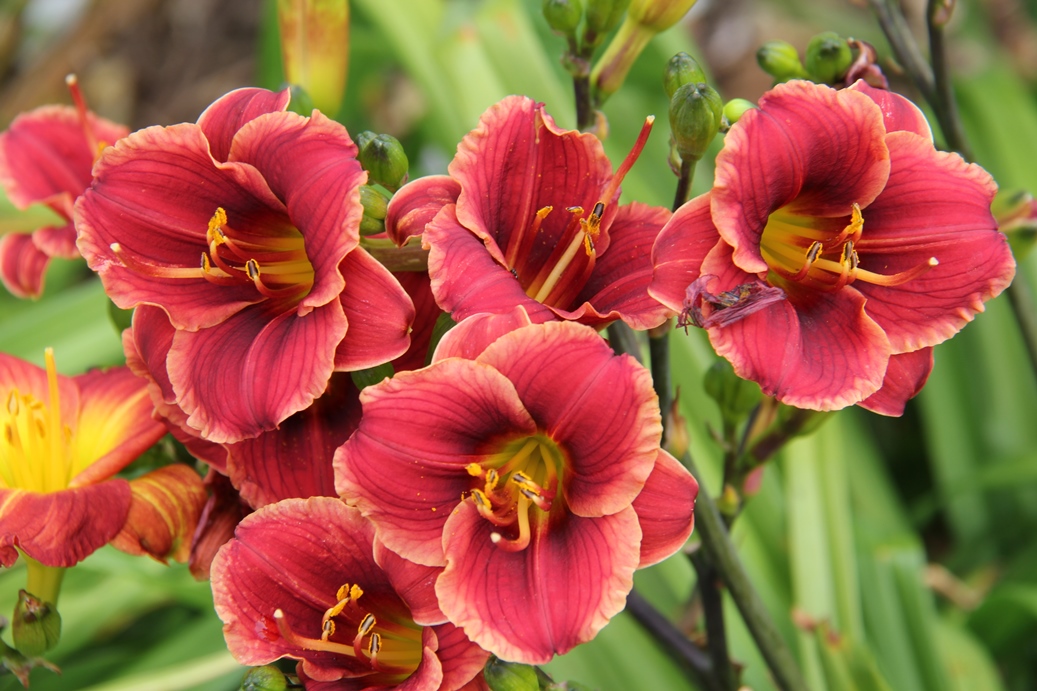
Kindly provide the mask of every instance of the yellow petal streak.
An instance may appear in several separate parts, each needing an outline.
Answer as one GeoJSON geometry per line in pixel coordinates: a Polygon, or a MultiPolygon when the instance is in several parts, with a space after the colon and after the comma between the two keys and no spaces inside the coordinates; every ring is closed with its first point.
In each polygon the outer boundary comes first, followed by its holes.
{"type": "Polygon", "coordinates": [[[59,491],[68,487],[74,467],[74,456],[72,443],[73,431],[62,419],[57,373],[52,350],[48,348],[45,353],[48,388],[45,402],[36,397],[37,392],[22,392],[14,388],[6,392],[3,408],[0,412],[0,426],[2,433],[0,440],[0,480],[5,488],[17,488],[43,493],[59,491]]]}

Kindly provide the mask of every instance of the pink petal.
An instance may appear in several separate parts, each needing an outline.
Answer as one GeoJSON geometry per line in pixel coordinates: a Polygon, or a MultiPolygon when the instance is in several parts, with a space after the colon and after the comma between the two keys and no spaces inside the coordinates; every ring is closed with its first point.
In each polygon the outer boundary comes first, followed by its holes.
{"type": "Polygon", "coordinates": [[[500,253],[495,245],[492,249],[456,220],[454,205],[447,205],[426,228],[422,243],[429,248],[429,272],[433,292],[439,305],[457,321],[479,313],[507,313],[516,305],[523,306],[534,322],[555,319],[554,313],[550,309],[526,295],[517,278],[493,256],[500,253]]]}
{"type": "Polygon", "coordinates": [[[620,318],[632,328],[642,330],[658,326],[673,313],[650,296],[647,289],[652,280],[651,250],[659,232],[671,215],[667,209],[634,202],[619,208],[616,218],[609,230],[611,241],[607,252],[599,254],[594,269],[585,285],[572,303],[600,316],[600,321],[590,320],[588,315],[578,321],[593,326],[598,326],[620,318]]]}
{"type": "Polygon", "coordinates": [[[182,563],[188,560],[191,548],[191,540],[196,528],[199,516],[207,500],[207,493],[198,474],[192,467],[178,463],[159,468],[130,481],[132,499],[125,525],[111,543],[119,550],[138,556],[146,554],[163,563],[171,558],[182,563]]]}
{"type": "Polygon", "coordinates": [[[0,279],[7,290],[18,298],[35,298],[41,296],[43,289],[45,272],[51,258],[38,248],[30,234],[13,232],[0,237],[0,279]]]}
{"type": "Polygon", "coordinates": [[[481,313],[468,317],[447,332],[441,339],[431,361],[436,362],[451,357],[460,357],[466,359],[475,359],[492,343],[505,334],[532,323],[524,307],[517,304],[510,312],[498,314],[481,313]]]}
{"type": "Polygon", "coordinates": [[[406,353],[393,360],[394,371],[398,371],[418,369],[428,364],[431,356],[430,345],[438,321],[443,312],[436,302],[431,289],[431,283],[427,272],[400,272],[393,274],[410,298],[415,308],[415,318],[410,334],[410,345],[406,353]]]}
{"type": "Polygon", "coordinates": [[[542,532],[535,532],[529,548],[516,552],[501,551],[489,538],[494,527],[484,520],[469,501],[450,517],[444,532],[447,566],[435,587],[444,613],[476,643],[503,659],[530,664],[541,664],[593,638],[612,617],[624,608],[638,561],[639,529],[635,512],[630,506],[616,514],[597,518],[582,518],[567,514],[542,532]]]}
{"type": "MultiPolygon", "coordinates": [[[[710,341],[717,353],[729,360],[740,377],[757,382],[765,393],[788,405],[817,410],[833,410],[857,403],[876,391],[881,384],[890,353],[889,342],[881,328],[866,314],[866,300],[851,286],[836,292],[804,291],[789,294],[789,299],[771,305],[727,326],[709,328],[710,341]]],[[[730,263],[730,249],[721,242],[703,265],[703,272],[720,276],[711,292],[716,293],[756,279],[756,275],[743,273],[730,263]]]]}
{"type": "MultiPolygon", "coordinates": [[[[442,690],[469,688],[468,684],[479,677],[489,657],[489,653],[470,640],[463,630],[449,623],[433,627],[437,635],[439,645],[437,653],[443,668],[442,690]]],[[[489,691],[484,682],[482,687],[474,687],[489,691]]]]}
{"type": "Polygon", "coordinates": [[[930,126],[921,110],[912,102],[898,94],[885,89],[874,88],[862,80],[858,80],[848,89],[865,94],[879,106],[883,114],[884,124],[887,133],[901,130],[913,132],[927,139],[931,142],[933,138],[930,126]]]}
{"type": "Polygon", "coordinates": [[[899,416],[903,414],[907,401],[917,395],[925,384],[932,369],[933,363],[932,348],[924,348],[914,352],[891,355],[881,389],[858,404],[862,407],[880,414],[892,416],[899,416]]]}
{"type": "Polygon", "coordinates": [[[282,112],[287,108],[290,98],[290,91],[273,92],[256,88],[241,88],[230,92],[211,104],[199,117],[198,124],[209,142],[212,156],[219,161],[227,161],[233,138],[243,125],[259,116],[267,113],[282,112]]]}
{"type": "Polygon", "coordinates": [[[123,526],[129,510],[131,494],[128,482],[122,479],[113,479],[99,484],[44,494],[16,489],[0,489],[0,561],[5,566],[13,565],[16,555],[10,548],[17,547],[28,556],[47,566],[71,567],[113,539],[123,526]]]}
{"type": "Polygon", "coordinates": [[[308,119],[291,112],[260,115],[243,126],[235,136],[229,159],[254,166],[277,199],[283,201],[291,224],[301,232],[305,240],[305,251],[314,271],[314,284],[300,307],[319,306],[337,298],[343,289],[343,279],[338,270],[341,262],[359,243],[359,225],[363,212],[359,199],[359,186],[366,181],[366,175],[356,158],[357,149],[343,126],[316,112],[308,119]]]}
{"type": "Polygon", "coordinates": [[[633,508],[637,514],[642,533],[639,569],[659,562],[675,553],[683,546],[691,534],[694,523],[693,510],[698,491],[698,483],[685,467],[664,450],[660,450],[655,466],[642,491],[633,502],[633,508]]]}
{"type": "Polygon", "coordinates": [[[273,429],[291,415],[307,407],[325,390],[333,368],[335,349],[346,329],[346,320],[337,300],[300,317],[293,312],[277,315],[266,314],[262,305],[248,308],[219,325],[195,332],[179,331],[175,334],[166,367],[179,405],[189,416],[187,423],[211,442],[230,443],[273,429]]]}
{"type": "Polygon", "coordinates": [[[377,539],[374,543],[374,559],[388,576],[396,592],[406,604],[415,622],[426,626],[442,624],[446,619],[439,607],[438,600],[435,595],[434,583],[442,571],[441,567],[423,566],[407,560],[388,549],[377,539]]]}
{"type": "Polygon", "coordinates": [[[939,264],[918,277],[893,287],[877,286],[859,278],[852,285],[869,300],[865,311],[887,332],[893,353],[908,352],[940,343],[954,335],[1011,282],[1016,267],[1004,235],[998,231],[989,207],[997,186],[982,168],[965,162],[956,154],[937,152],[929,141],[904,131],[888,135],[893,167],[886,189],[874,203],[863,210],[865,225],[857,250],[862,268],[885,276],[924,267],[935,257],[939,264]]]}
{"type": "Polygon", "coordinates": [[[66,226],[40,228],[32,233],[33,241],[41,251],[51,257],[58,257],[68,259],[76,259],[80,257],[76,244],[77,237],[74,224],[70,222],[66,226]]]}
{"type": "Polygon", "coordinates": [[[601,337],[591,328],[569,322],[552,322],[524,327],[498,338],[476,360],[494,367],[512,381],[519,397],[540,430],[550,436],[567,454],[569,480],[565,498],[571,512],[581,516],[600,516],[614,513],[629,505],[641,490],[654,465],[659,448],[662,427],[658,403],[648,371],[628,356],[616,357],[601,337]]]}
{"type": "Polygon", "coordinates": [[[278,428],[228,446],[227,473],[246,501],[255,508],[289,497],[336,496],[332,463],[335,451],[357,427],[360,417],[359,393],[347,374],[332,375],[328,390],[310,406],[286,419],[278,428]]]}
{"type": "Polygon", "coordinates": [[[403,247],[411,238],[422,236],[426,226],[444,206],[456,203],[461,187],[459,183],[448,175],[434,175],[417,179],[401,188],[390,200],[385,221],[386,234],[399,246],[403,247]]]}
{"type": "Polygon", "coordinates": [[[204,480],[209,496],[199,518],[195,533],[192,540],[189,561],[190,572],[196,580],[205,581],[210,579],[211,564],[220,547],[230,540],[238,523],[251,512],[251,508],[242,500],[225,475],[210,468],[204,480]]]}
{"type": "Polygon", "coordinates": [[[679,208],[661,230],[652,248],[653,278],[648,288],[649,294],[676,313],[682,310],[687,287],[699,277],[702,263],[708,253],[721,240],[712,220],[709,194],[704,194],[688,202],[679,208]]]}
{"type": "Polygon", "coordinates": [[[410,329],[415,317],[414,305],[405,290],[389,271],[362,248],[357,248],[348,254],[339,267],[347,281],[339,298],[348,323],[347,331],[335,354],[335,369],[352,371],[373,367],[391,360],[406,352],[410,344],[410,329]]]}
{"type": "Polygon", "coordinates": [[[847,216],[854,202],[864,207],[880,194],[890,169],[881,112],[871,99],[854,91],[840,91],[796,79],[775,87],[761,98],[759,109],[752,109],[727,133],[724,148],[717,157],[715,185],[711,194],[712,216],[721,236],[735,248],[734,263],[747,272],[763,272],[769,270],[759,251],[760,238],[770,214],[784,207],[789,213],[820,217],[847,216]]]}
{"type": "Polygon", "coordinates": [[[359,428],[335,456],[336,488],[341,496],[357,507],[378,526],[378,537],[389,549],[412,561],[429,566],[443,566],[443,556],[440,538],[443,524],[472,482],[464,466],[482,460],[490,443],[501,438],[527,436],[537,431],[510,381],[492,368],[473,361],[451,358],[422,370],[401,373],[361,392],[363,415],[359,428]]]}

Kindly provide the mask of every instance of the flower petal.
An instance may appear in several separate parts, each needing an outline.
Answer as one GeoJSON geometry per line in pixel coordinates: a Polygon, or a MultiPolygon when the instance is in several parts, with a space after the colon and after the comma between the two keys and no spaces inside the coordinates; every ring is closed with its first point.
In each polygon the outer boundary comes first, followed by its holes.
{"type": "Polygon", "coordinates": [[[630,506],[611,516],[583,518],[569,514],[542,532],[536,531],[528,548],[515,552],[501,550],[489,539],[494,527],[480,516],[472,503],[466,502],[450,518],[444,532],[447,566],[435,586],[444,613],[476,643],[503,659],[530,664],[542,664],[592,638],[611,618],[625,607],[626,597],[633,585],[632,574],[637,565],[640,534],[636,514],[630,506]]]}
{"type": "Polygon", "coordinates": [[[651,296],[675,312],[682,311],[687,287],[700,276],[700,267],[709,251],[721,240],[712,219],[709,194],[704,194],[689,201],[679,208],[661,230],[652,248],[653,278],[647,290],[651,296]]]}
{"type": "Polygon", "coordinates": [[[401,247],[414,237],[421,237],[427,225],[444,206],[456,203],[461,187],[458,182],[448,175],[434,175],[420,178],[403,186],[392,198],[388,205],[385,221],[386,235],[401,247]]]}
{"type": "Polygon", "coordinates": [[[475,359],[492,343],[505,334],[532,323],[523,305],[516,305],[510,312],[498,314],[482,313],[471,316],[465,319],[445,333],[439,343],[431,361],[436,362],[451,357],[460,357],[466,359],[475,359]]]}
{"type": "Polygon", "coordinates": [[[666,209],[633,202],[620,208],[609,230],[611,241],[607,252],[599,254],[593,272],[572,304],[587,310],[580,323],[597,326],[620,318],[633,329],[643,330],[658,326],[673,313],[650,296],[647,289],[652,280],[652,247],[661,229],[672,214],[666,209]],[[600,316],[600,321],[588,319],[588,311],[600,316]]]}
{"type": "Polygon", "coordinates": [[[180,407],[189,415],[187,424],[199,430],[202,436],[213,442],[230,443],[273,429],[291,415],[309,406],[325,390],[333,368],[334,352],[346,328],[346,319],[337,300],[300,317],[293,312],[272,316],[263,312],[263,305],[251,306],[221,324],[195,332],[176,331],[166,366],[180,407]]]}
{"type": "Polygon", "coordinates": [[[712,216],[721,236],[735,249],[733,261],[746,272],[763,272],[769,270],[759,251],[760,238],[770,214],[784,207],[789,213],[818,217],[846,216],[855,202],[863,208],[879,195],[888,176],[889,166],[882,115],[872,99],[853,91],[838,91],[798,79],[777,86],[762,97],[759,108],[748,111],[726,136],[724,147],[717,158],[715,183],[711,196],[712,216]]]}
{"type": "Polygon", "coordinates": [[[885,130],[889,133],[902,130],[916,133],[932,142],[933,138],[931,129],[922,111],[912,102],[896,93],[883,89],[872,87],[863,80],[859,80],[848,88],[866,95],[874,101],[881,109],[883,115],[885,130]]]}
{"type": "Polygon", "coordinates": [[[185,464],[174,464],[157,469],[141,477],[130,481],[132,496],[129,513],[122,529],[112,542],[117,549],[133,555],[149,555],[164,564],[170,558],[182,563],[187,561],[191,548],[191,542],[201,511],[207,500],[207,493],[197,472],[185,464]]]}
{"type": "Polygon", "coordinates": [[[694,522],[693,511],[698,492],[698,483],[685,467],[665,450],[660,450],[655,466],[642,491],[633,502],[633,508],[637,514],[642,533],[639,568],[643,568],[659,562],[675,553],[684,545],[693,530],[694,522]]]}
{"type": "Polygon", "coordinates": [[[363,414],[359,428],[335,455],[336,491],[378,525],[378,538],[390,549],[409,560],[429,566],[443,566],[441,536],[443,524],[472,482],[464,467],[483,458],[488,443],[504,436],[523,436],[535,433],[537,428],[520,401],[511,382],[492,368],[470,360],[447,359],[422,370],[398,373],[395,377],[364,389],[361,395],[363,414]]]}
{"type": "Polygon", "coordinates": [[[119,532],[126,520],[130,505],[131,493],[128,482],[122,479],[113,479],[98,484],[45,494],[15,489],[0,489],[0,562],[5,566],[13,565],[17,554],[12,548],[17,547],[30,557],[47,566],[71,567],[112,540],[119,532]]]}
{"type": "Polygon", "coordinates": [[[892,416],[899,416],[903,414],[907,401],[917,395],[926,383],[933,366],[932,348],[924,348],[914,352],[891,355],[881,389],[861,402],[860,406],[876,413],[892,416]]]}
{"type": "Polygon", "coordinates": [[[617,357],[594,329],[569,322],[551,322],[522,328],[498,338],[476,360],[493,366],[513,383],[519,398],[539,428],[547,434],[566,452],[570,475],[565,499],[571,511],[580,516],[597,516],[615,513],[631,503],[641,490],[655,462],[662,432],[659,407],[649,372],[628,356],[617,357]]]}
{"type": "Polygon", "coordinates": [[[1015,264],[1004,235],[999,232],[989,209],[996,187],[989,175],[978,166],[966,163],[956,154],[935,151],[930,142],[910,132],[896,132],[888,135],[893,167],[884,193],[864,211],[865,227],[857,247],[862,269],[889,275],[926,266],[934,256],[940,263],[912,280],[892,287],[873,284],[859,278],[852,285],[869,300],[865,311],[886,331],[894,353],[908,352],[937,344],[951,337],[984,308],[984,302],[999,294],[1013,280],[1015,264]]]}
{"type": "Polygon", "coordinates": [[[241,88],[230,92],[213,103],[202,113],[197,122],[210,144],[211,155],[218,161],[228,160],[233,138],[243,125],[263,114],[283,111],[287,108],[290,98],[290,93],[288,89],[278,92],[255,88],[241,88]]]}
{"type": "Polygon", "coordinates": [[[189,566],[190,572],[195,579],[200,581],[209,580],[212,562],[220,547],[230,540],[238,523],[251,512],[251,508],[243,501],[226,476],[210,467],[204,483],[208,489],[209,496],[198,520],[198,524],[191,543],[189,566]]]}
{"type": "Polygon", "coordinates": [[[39,249],[35,243],[31,234],[11,232],[0,238],[0,279],[7,290],[18,298],[35,298],[41,296],[43,289],[45,272],[51,258],[39,249]]]}
{"type": "Polygon", "coordinates": [[[356,430],[360,417],[359,393],[347,374],[332,375],[328,390],[310,406],[286,419],[278,428],[228,446],[227,473],[243,498],[255,509],[288,497],[336,496],[332,463],[335,451],[356,430]]]}
{"type": "Polygon", "coordinates": [[[347,281],[339,298],[348,323],[347,331],[335,354],[335,366],[337,370],[353,371],[373,367],[391,360],[406,352],[410,344],[410,328],[415,318],[415,309],[410,297],[392,274],[362,248],[357,248],[347,255],[340,266],[341,272],[347,281]]]}
{"type": "MultiPolygon", "coordinates": [[[[817,410],[833,410],[857,403],[876,391],[881,384],[890,354],[889,342],[881,328],[866,314],[866,300],[851,286],[835,292],[792,293],[787,299],[768,306],[728,325],[709,329],[710,340],[717,353],[729,360],[740,377],[757,382],[765,393],[788,405],[817,410]]],[[[716,274],[719,278],[710,289],[714,294],[756,280],[756,276],[739,271],[731,262],[730,248],[720,242],[703,265],[703,274],[716,274]]]]}

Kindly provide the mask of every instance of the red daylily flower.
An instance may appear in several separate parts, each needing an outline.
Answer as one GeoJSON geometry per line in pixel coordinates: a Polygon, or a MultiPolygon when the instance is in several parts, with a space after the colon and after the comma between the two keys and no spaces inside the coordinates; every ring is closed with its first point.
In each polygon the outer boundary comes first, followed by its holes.
{"type": "Polygon", "coordinates": [[[72,223],[74,202],[90,184],[92,167],[101,149],[128,134],[127,128],[96,116],[86,109],[75,82],[70,83],[77,107],[45,106],[16,117],[7,131],[0,134],[0,182],[12,202],[22,210],[35,203],[42,203],[58,214],[65,223],[52,227],[40,228],[31,233],[10,232],[0,237],[0,279],[10,292],[19,297],[38,297],[42,291],[45,271],[51,257],[74,258],[80,256],[75,246],[76,234],[72,223]]]}
{"type": "Polygon", "coordinates": [[[318,497],[307,499],[290,499],[266,506],[242,520],[232,540],[220,550],[212,564],[212,585],[216,611],[224,624],[224,634],[229,650],[242,665],[262,665],[283,657],[299,660],[297,670],[307,689],[363,690],[452,691],[463,687],[479,674],[489,655],[466,638],[460,629],[447,622],[437,606],[433,585],[437,570],[405,561],[374,542],[374,527],[339,499],[318,497]]]}
{"type": "Polygon", "coordinates": [[[801,80],[776,86],[731,129],[717,161],[715,189],[680,208],[660,234],[652,253],[656,271],[649,293],[705,328],[716,351],[730,361],[738,375],[759,383],[764,392],[791,406],[828,411],[856,404],[884,414],[897,415],[924,384],[932,365],[931,347],[953,336],[1012,281],[1015,262],[989,210],[996,186],[984,169],[934,148],[929,127],[920,111],[904,97],[859,83],[841,92],[801,80]]]}
{"type": "Polygon", "coordinates": [[[186,423],[211,442],[235,442],[274,428],[291,415],[307,407],[325,390],[333,370],[364,370],[406,352],[414,306],[393,276],[358,245],[362,212],[358,189],[366,177],[355,158],[357,149],[344,128],[315,111],[309,119],[286,111],[289,94],[242,88],[219,99],[202,114],[197,123],[143,129],[107,148],[97,164],[95,181],[75,206],[80,249],[115,303],[124,309],[148,304],[162,308],[175,330],[165,364],[177,406],[187,415],[186,423]]]}
{"type": "Polygon", "coordinates": [[[386,231],[400,244],[424,231],[423,244],[430,249],[429,272],[437,302],[457,320],[480,312],[505,313],[517,304],[523,305],[534,321],[572,320],[598,327],[620,318],[638,330],[657,326],[672,313],[650,298],[645,290],[651,279],[650,248],[670,211],[637,203],[619,206],[620,182],[644,146],[650,128],[646,125],[632,152],[615,175],[599,140],[593,135],[559,129],[541,105],[525,97],[511,96],[491,107],[482,117],[478,127],[464,138],[446,176],[424,177],[405,186],[390,202],[386,231]]]}
{"type": "Polygon", "coordinates": [[[661,560],[680,548],[690,533],[697,484],[688,472],[660,447],[661,417],[648,372],[628,356],[616,357],[594,330],[568,321],[522,326],[499,337],[499,332],[530,320],[516,311],[496,317],[479,316],[463,322],[427,369],[401,373],[361,392],[363,412],[359,428],[335,457],[338,492],[376,524],[380,541],[407,560],[445,569],[435,583],[441,609],[478,644],[503,658],[537,665],[590,639],[624,606],[635,569],[661,560]],[[504,330],[486,322],[495,319],[508,323],[504,330]],[[467,351],[474,359],[450,356],[467,351]]]}
{"type": "MultiPolygon", "coordinates": [[[[19,551],[47,567],[66,567],[74,565],[123,531],[133,504],[146,500],[148,491],[143,485],[135,492],[128,481],[113,477],[165,433],[165,428],[152,418],[145,382],[123,367],[70,377],[58,376],[52,352],[46,351],[46,371],[9,355],[0,354],[0,557],[2,566],[10,566],[17,560],[19,551]]],[[[162,532],[162,526],[154,523],[149,516],[142,516],[141,524],[130,527],[134,534],[162,532]]],[[[185,522],[174,520],[169,532],[173,536],[185,522]]],[[[170,504],[174,510],[184,507],[179,495],[170,504]]],[[[189,505],[200,498],[188,488],[189,505]]],[[[169,551],[164,550],[153,554],[162,559],[169,551]]],[[[190,482],[181,478],[184,487],[191,488],[190,482]]],[[[197,489],[202,485],[199,477],[195,476],[197,489]]]]}

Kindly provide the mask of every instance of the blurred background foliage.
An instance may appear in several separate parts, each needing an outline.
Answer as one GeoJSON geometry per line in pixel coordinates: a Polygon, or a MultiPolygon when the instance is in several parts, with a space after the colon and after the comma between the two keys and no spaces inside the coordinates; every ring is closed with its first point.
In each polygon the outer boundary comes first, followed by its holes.
{"type": "MultiPolygon", "coordinates": [[[[733,538],[760,593],[792,646],[812,689],[1019,690],[1037,688],[1037,410],[1037,378],[1005,295],[953,340],[935,349],[936,367],[926,389],[897,420],[853,409],[832,416],[814,435],[796,440],[766,469],[762,484],[734,528],[733,538]]],[[[76,71],[92,109],[132,128],[194,120],[209,102],[239,85],[279,88],[282,77],[273,2],[223,2],[216,0],[3,0],[0,4],[0,125],[5,127],[17,113],[48,102],[68,102],[63,76],[76,71]]],[[[547,29],[536,0],[354,0],[347,99],[337,116],[354,134],[367,129],[400,137],[412,160],[412,177],[444,171],[457,144],[486,107],[512,92],[542,100],[561,126],[575,126],[571,85],[559,62],[564,43],[547,29]]],[[[237,689],[242,671],[226,653],[207,584],[194,582],[183,566],[166,567],[105,548],[69,573],[60,601],[65,634],[52,656],[64,675],[33,671],[32,689],[110,690],[237,689]]],[[[603,108],[611,129],[606,148],[614,162],[626,155],[646,114],[658,114],[657,130],[624,185],[624,199],[669,206],[676,180],[669,170],[663,67],[672,54],[685,50],[705,65],[722,97],[756,99],[771,83],[754,61],[756,47],[778,37],[802,49],[813,34],[829,29],[874,43],[895,89],[920,100],[889,58],[889,50],[865,3],[834,0],[700,0],[684,22],[656,38],[635,65],[627,83],[603,108]]],[[[949,29],[950,59],[965,126],[977,157],[1003,187],[1037,191],[1037,0],[971,0],[958,3],[949,29]]],[[[44,346],[53,346],[64,374],[121,361],[122,351],[101,286],[81,262],[54,262],[43,299],[28,303],[0,293],[0,350],[40,364],[44,346]]],[[[696,688],[632,618],[618,616],[596,640],[547,665],[551,674],[604,690],[696,688]]],[[[720,478],[720,452],[708,430],[719,428],[718,413],[702,389],[702,374],[715,358],[702,331],[672,333],[674,368],[695,457],[714,495],[720,478]]],[[[687,606],[695,578],[686,558],[680,555],[637,575],[637,588],[692,637],[700,636],[698,613],[687,606]]],[[[765,668],[734,607],[727,607],[731,649],[751,689],[773,688],[765,668]]],[[[19,566],[0,573],[0,612],[10,612],[24,576],[19,566]]],[[[903,7],[920,38],[925,3],[910,0],[903,7]]],[[[694,193],[708,190],[713,173],[707,156],[695,177],[694,193]]],[[[1037,286],[1037,263],[1032,255],[1020,261],[1020,273],[1037,286]]],[[[26,217],[0,204],[0,223],[21,224],[26,217]]],[[[13,677],[3,676],[0,691],[19,688],[13,677]]]]}

